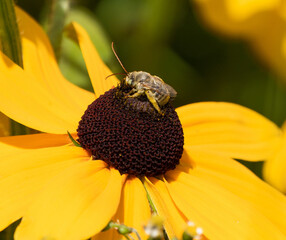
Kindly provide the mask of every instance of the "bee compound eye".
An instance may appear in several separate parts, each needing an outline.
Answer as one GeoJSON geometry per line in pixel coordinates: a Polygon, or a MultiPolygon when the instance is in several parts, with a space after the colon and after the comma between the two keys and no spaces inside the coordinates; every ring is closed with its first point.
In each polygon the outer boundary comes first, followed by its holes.
{"type": "Polygon", "coordinates": [[[134,81],[134,75],[132,74],[128,75],[126,78],[126,82],[131,85],[134,81]]]}

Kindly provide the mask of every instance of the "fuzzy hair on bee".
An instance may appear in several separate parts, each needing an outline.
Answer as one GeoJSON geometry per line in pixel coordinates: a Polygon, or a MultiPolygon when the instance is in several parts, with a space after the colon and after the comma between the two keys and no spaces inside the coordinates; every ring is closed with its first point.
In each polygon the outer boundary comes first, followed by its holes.
{"type": "Polygon", "coordinates": [[[174,88],[167,84],[159,77],[143,71],[139,71],[127,72],[116,53],[114,49],[113,42],[112,45],[112,49],[118,61],[125,72],[126,77],[120,81],[120,86],[126,86],[132,89],[124,96],[127,98],[138,98],[145,94],[148,100],[159,114],[163,115],[161,108],[176,97],[177,93],[174,88]]]}

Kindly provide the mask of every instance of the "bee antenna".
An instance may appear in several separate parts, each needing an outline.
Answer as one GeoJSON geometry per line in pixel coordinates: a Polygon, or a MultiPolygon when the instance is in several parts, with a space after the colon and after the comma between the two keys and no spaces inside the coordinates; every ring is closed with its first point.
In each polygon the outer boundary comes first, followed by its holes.
{"type": "Polygon", "coordinates": [[[115,73],[108,75],[105,79],[105,80],[110,77],[114,75],[128,75],[125,73],[115,73]]]}
{"type": "Polygon", "coordinates": [[[114,43],[113,41],[111,45],[112,49],[112,50],[115,56],[123,69],[125,72],[127,76],[128,72],[127,72],[119,58],[114,49],[114,43]]]}

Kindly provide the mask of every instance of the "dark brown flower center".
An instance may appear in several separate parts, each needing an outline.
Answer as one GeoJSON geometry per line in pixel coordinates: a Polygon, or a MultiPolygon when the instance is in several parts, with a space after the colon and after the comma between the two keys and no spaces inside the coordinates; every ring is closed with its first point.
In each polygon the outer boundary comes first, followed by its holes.
{"type": "Polygon", "coordinates": [[[138,176],[154,176],[162,174],[169,170],[174,169],[182,156],[184,140],[182,127],[176,112],[169,102],[163,108],[163,115],[156,112],[150,102],[145,97],[135,98],[124,98],[123,90],[118,87],[108,91],[93,102],[87,109],[82,117],[77,130],[80,144],[84,148],[92,154],[94,159],[101,159],[118,170],[122,174],[126,173],[138,176]]]}

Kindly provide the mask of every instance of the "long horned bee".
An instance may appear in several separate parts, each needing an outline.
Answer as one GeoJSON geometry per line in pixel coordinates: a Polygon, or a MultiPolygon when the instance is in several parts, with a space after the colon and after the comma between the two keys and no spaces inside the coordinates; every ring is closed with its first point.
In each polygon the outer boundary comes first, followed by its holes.
{"type": "Polygon", "coordinates": [[[171,100],[172,100],[176,97],[177,93],[174,88],[167,84],[160,78],[157,76],[149,74],[148,72],[140,71],[127,72],[116,53],[114,49],[113,42],[112,43],[112,48],[113,52],[121,66],[125,72],[126,77],[121,81],[121,84],[127,86],[131,87],[131,90],[124,96],[127,98],[136,98],[145,95],[149,101],[157,111],[159,114],[164,115],[160,108],[165,105],[171,100]]]}
{"type": "Polygon", "coordinates": [[[132,89],[127,95],[127,97],[131,97],[133,98],[141,96],[144,93],[148,99],[155,109],[162,115],[161,107],[167,104],[171,100],[172,100],[176,97],[177,93],[171,86],[167,84],[160,78],[156,76],[152,76],[152,75],[146,72],[140,71],[135,71],[128,73],[125,79],[125,84],[132,87],[132,89]]]}

